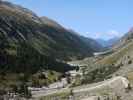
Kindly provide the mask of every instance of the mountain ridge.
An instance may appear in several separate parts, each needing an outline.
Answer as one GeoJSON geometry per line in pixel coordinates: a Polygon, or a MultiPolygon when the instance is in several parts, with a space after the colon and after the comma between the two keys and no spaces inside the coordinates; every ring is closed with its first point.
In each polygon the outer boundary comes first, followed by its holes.
{"type": "MultiPolygon", "coordinates": [[[[41,18],[36,15],[36,14],[29,10],[20,6],[12,4],[12,3],[0,1],[0,24],[1,22],[0,31],[0,39],[1,55],[2,53],[1,59],[5,59],[5,63],[4,64],[1,60],[1,64],[4,66],[8,65],[9,66],[15,66],[19,65],[20,66],[22,62],[24,63],[22,68],[28,66],[34,66],[36,65],[36,69],[39,65],[44,66],[46,65],[42,62],[45,61],[45,58],[51,58],[56,61],[63,61],[75,59],[81,59],[87,56],[92,56],[94,51],[96,51],[91,45],[83,41],[80,36],[71,31],[68,30],[63,27],[56,22],[46,17],[41,18]],[[41,63],[35,65],[31,64],[32,60],[40,62],[41,63]],[[31,59],[29,59],[25,57],[29,57],[31,59]]],[[[98,45],[100,47],[97,43],[96,46],[98,45]]]]}

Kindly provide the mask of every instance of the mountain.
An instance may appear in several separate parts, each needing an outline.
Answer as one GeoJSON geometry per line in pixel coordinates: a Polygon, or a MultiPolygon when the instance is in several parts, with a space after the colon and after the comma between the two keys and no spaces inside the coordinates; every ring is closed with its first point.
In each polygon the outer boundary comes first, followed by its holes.
{"type": "Polygon", "coordinates": [[[86,43],[81,37],[73,32],[66,29],[60,25],[56,22],[46,17],[38,17],[36,14],[29,10],[20,6],[12,4],[8,2],[6,2],[0,1],[0,24],[1,22],[0,29],[0,55],[1,53],[0,59],[1,69],[4,69],[4,71],[19,72],[29,71],[34,72],[42,68],[47,68],[48,65],[49,69],[55,70],[58,71],[66,71],[70,69],[71,69],[71,67],[60,62],[75,59],[79,59],[83,58],[87,56],[92,56],[94,51],[99,51],[95,47],[100,47],[97,43],[94,48],[93,46],[94,40],[90,40],[86,43]],[[93,43],[89,43],[89,42],[93,42],[93,43]],[[30,69],[32,68],[33,70],[30,69]]]}
{"type": "Polygon", "coordinates": [[[64,29],[61,25],[56,22],[57,21],[52,20],[45,16],[41,17],[41,21],[44,22],[42,23],[48,26],[53,27],[59,29],[64,29]]]}
{"type": "Polygon", "coordinates": [[[129,30],[123,37],[119,39],[117,43],[115,44],[113,48],[116,49],[124,47],[125,45],[132,41],[133,37],[133,28],[129,29],[129,30]]]}
{"type": "Polygon", "coordinates": [[[115,37],[108,40],[98,39],[95,40],[104,47],[111,47],[120,39],[117,37],[115,37]]]}
{"type": "Polygon", "coordinates": [[[133,60],[133,31],[132,29],[129,31],[120,39],[119,40],[112,48],[113,52],[110,54],[106,56],[102,59],[97,62],[98,64],[111,65],[115,66],[115,67],[119,69],[114,73],[117,75],[123,75],[128,76],[128,74],[130,74],[133,70],[133,62],[132,64],[133,60]]]}
{"type": "Polygon", "coordinates": [[[116,76],[123,76],[127,78],[131,83],[132,85],[133,83],[133,39],[132,34],[133,36],[133,31],[128,31],[123,37],[119,39],[117,43],[116,43],[110,48],[104,52],[99,52],[102,53],[95,57],[89,57],[83,60],[76,61],[72,62],[68,62],[73,65],[85,66],[84,70],[82,71],[86,71],[83,73],[87,73],[83,76],[84,79],[79,81],[82,83],[76,83],[77,81],[75,83],[76,85],[79,84],[83,83],[84,84],[95,82],[97,82],[116,76]]]}
{"type": "MultiPolygon", "coordinates": [[[[28,81],[32,86],[38,86],[47,85],[55,81],[56,81],[65,74],[65,72],[76,68],[60,61],[57,61],[58,57],[57,58],[58,55],[62,55],[63,50],[66,54],[67,48],[70,49],[69,46],[70,43],[66,42],[68,37],[63,36],[67,34],[65,29],[58,29],[54,27],[48,25],[42,21],[43,20],[31,11],[23,7],[6,2],[0,1],[0,82],[1,80],[0,86],[0,90],[4,91],[7,89],[14,88],[13,86],[17,87],[19,88],[23,83],[27,84],[28,81]],[[67,45],[66,47],[64,46],[63,48],[63,45],[67,45]],[[59,53],[58,51],[62,51],[62,52],[59,53]]],[[[65,58],[64,53],[62,60],[65,58]]],[[[72,42],[73,44],[73,41],[69,41],[72,42]]]]}
{"type": "MultiPolygon", "coordinates": [[[[59,51],[59,54],[58,54],[57,53],[58,53],[58,51],[56,51],[56,55],[57,54],[58,55],[63,56],[65,53],[65,57],[67,57],[71,59],[69,60],[74,59],[78,59],[78,58],[80,59],[88,56],[92,56],[93,54],[93,52],[98,51],[100,51],[98,50],[103,48],[102,47],[102,46],[96,42],[95,40],[89,38],[85,38],[89,40],[90,41],[86,42],[84,41],[85,37],[81,36],[76,32],[70,29],[66,29],[62,26],[56,22],[46,17],[41,17],[41,19],[45,25],[50,26],[59,31],[57,32],[59,33],[55,34],[56,35],[52,37],[53,39],[54,40],[63,46],[60,47],[64,47],[64,49],[60,51],[59,51]],[[57,35],[62,31],[62,33],[62,36],[57,35]],[[59,38],[63,38],[62,39],[60,42],[59,38]],[[64,52],[61,54],[60,54],[62,51],[64,52]],[[66,51],[63,51],[65,50],[66,48],[66,51]],[[68,44],[63,44],[66,43],[68,44]],[[63,30],[64,30],[63,32],[62,30],[63,30]],[[94,40],[95,42],[94,44],[94,40]],[[100,48],[98,49],[96,48],[100,48]],[[93,45],[92,43],[93,42],[93,45]],[[73,48],[74,47],[76,48],[73,48]]],[[[60,48],[59,46],[58,48],[60,48]]]]}
{"type": "Polygon", "coordinates": [[[41,34],[43,31],[44,28],[45,31],[45,27],[42,29],[43,25],[41,22],[39,17],[38,17],[33,13],[27,9],[21,7],[7,2],[2,2],[1,0],[0,5],[0,24],[1,22],[0,29],[0,58],[1,72],[7,72],[5,71],[12,72],[29,72],[29,71],[33,73],[42,68],[43,66],[45,69],[46,63],[48,67],[49,66],[49,69],[54,69],[57,71],[65,71],[67,68],[67,71],[70,67],[69,66],[63,69],[63,65],[62,68],[57,66],[56,64],[60,64],[62,63],[57,62],[53,59],[52,59],[48,56],[47,55],[47,51],[43,53],[43,52],[40,51],[44,48],[48,48],[47,47],[45,44],[48,40],[49,39],[41,34]],[[50,68],[51,67],[53,66],[52,63],[55,64],[55,68],[50,68]]]}
{"type": "Polygon", "coordinates": [[[0,28],[1,28],[1,34],[7,39],[8,37],[8,42],[11,43],[15,43],[26,42],[42,55],[53,56],[51,57],[56,59],[63,60],[70,60],[74,58],[76,59],[78,58],[82,58],[86,56],[90,56],[92,55],[94,51],[92,47],[88,44],[84,44],[84,41],[83,41],[76,35],[64,28],[60,25],[54,21],[45,17],[40,18],[35,14],[31,11],[27,9],[21,7],[7,2],[3,2],[0,4],[1,8],[0,17],[1,23],[3,23],[0,28]]]}
{"type": "Polygon", "coordinates": [[[86,37],[80,36],[80,38],[83,42],[84,40],[84,43],[89,45],[92,49],[93,50],[95,51],[93,52],[99,52],[104,50],[104,45],[103,47],[100,43],[93,39],[86,37]]]}
{"type": "Polygon", "coordinates": [[[94,39],[87,37],[82,36],[78,34],[78,33],[71,29],[67,30],[71,32],[71,33],[76,35],[77,36],[83,41],[84,45],[88,46],[89,49],[90,47],[93,51],[94,52],[102,51],[103,50],[103,46],[94,39]]]}

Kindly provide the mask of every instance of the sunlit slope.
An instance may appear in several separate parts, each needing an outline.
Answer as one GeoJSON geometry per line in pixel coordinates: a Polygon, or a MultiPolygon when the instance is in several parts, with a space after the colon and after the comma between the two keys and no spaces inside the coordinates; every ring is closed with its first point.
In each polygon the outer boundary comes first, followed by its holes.
{"type": "Polygon", "coordinates": [[[103,59],[98,62],[98,63],[107,64],[114,64],[123,57],[126,56],[133,56],[133,42],[131,42],[129,43],[123,47],[118,50],[114,51],[115,52],[110,55],[104,57],[103,59]]]}

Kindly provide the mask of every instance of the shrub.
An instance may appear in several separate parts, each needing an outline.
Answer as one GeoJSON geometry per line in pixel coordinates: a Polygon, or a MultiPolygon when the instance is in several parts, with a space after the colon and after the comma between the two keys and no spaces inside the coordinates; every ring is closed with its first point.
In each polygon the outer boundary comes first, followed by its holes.
{"type": "Polygon", "coordinates": [[[129,59],[128,64],[132,64],[132,60],[130,60],[129,59]]]}

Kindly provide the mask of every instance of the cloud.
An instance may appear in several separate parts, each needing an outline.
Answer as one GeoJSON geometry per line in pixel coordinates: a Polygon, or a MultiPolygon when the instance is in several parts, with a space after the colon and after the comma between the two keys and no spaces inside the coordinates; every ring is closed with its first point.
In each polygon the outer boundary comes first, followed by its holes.
{"type": "Polygon", "coordinates": [[[109,30],[111,31],[107,32],[107,35],[114,37],[119,37],[120,35],[120,33],[118,31],[114,30],[109,30]]]}
{"type": "Polygon", "coordinates": [[[86,31],[85,36],[89,37],[88,36],[95,39],[98,38],[99,38],[103,35],[100,33],[95,33],[87,32],[86,31]]]}
{"type": "Polygon", "coordinates": [[[121,37],[121,35],[118,31],[114,30],[110,30],[106,32],[100,32],[94,33],[86,32],[86,36],[87,35],[92,38],[96,39],[100,38],[101,39],[110,39],[116,37],[121,37]]]}

